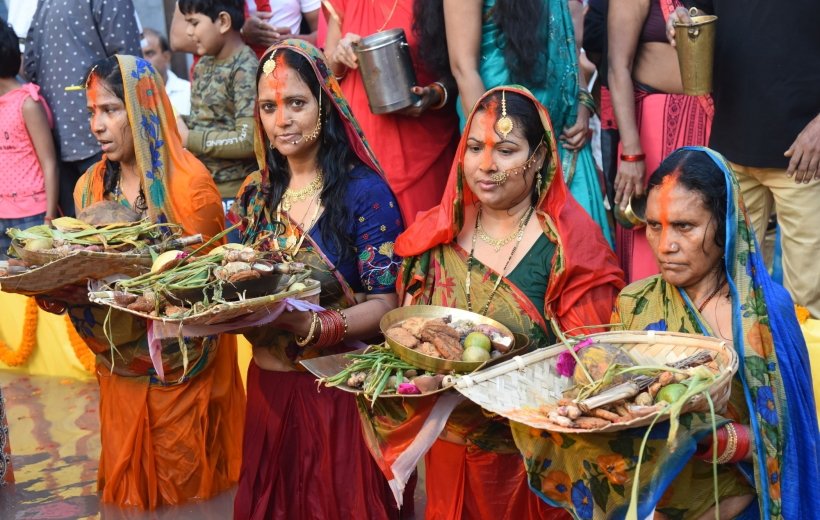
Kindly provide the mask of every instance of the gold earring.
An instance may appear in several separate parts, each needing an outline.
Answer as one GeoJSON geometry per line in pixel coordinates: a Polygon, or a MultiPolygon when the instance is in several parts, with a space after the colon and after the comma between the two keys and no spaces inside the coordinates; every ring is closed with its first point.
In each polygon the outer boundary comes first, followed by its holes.
{"type": "Polygon", "coordinates": [[[506,91],[502,90],[502,113],[501,118],[496,121],[495,127],[496,131],[505,139],[507,138],[508,134],[512,132],[514,125],[512,119],[507,116],[506,107],[506,103],[505,92],[506,91]]]}
{"type": "Polygon", "coordinates": [[[303,140],[307,143],[317,139],[319,137],[322,126],[322,91],[320,86],[319,105],[318,116],[317,123],[313,131],[309,134],[304,136],[303,140]]]}

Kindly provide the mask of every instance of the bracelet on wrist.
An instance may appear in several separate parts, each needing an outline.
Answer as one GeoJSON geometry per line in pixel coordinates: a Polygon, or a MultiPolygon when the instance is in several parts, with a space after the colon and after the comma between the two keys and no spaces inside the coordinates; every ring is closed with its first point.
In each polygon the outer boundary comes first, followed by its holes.
{"type": "Polygon", "coordinates": [[[641,153],[637,154],[620,154],[620,160],[627,162],[639,162],[644,161],[646,157],[645,153],[641,153]]]}
{"type": "Polygon", "coordinates": [[[308,345],[313,341],[316,335],[319,322],[318,316],[316,312],[310,310],[311,316],[311,320],[309,329],[308,333],[305,337],[301,338],[299,336],[295,336],[295,341],[298,347],[304,347],[308,345]]]}
{"type": "Polygon", "coordinates": [[[67,310],[67,306],[65,303],[39,297],[35,297],[35,300],[39,308],[45,311],[50,313],[59,315],[64,314],[67,310]]]}
{"type": "Polygon", "coordinates": [[[730,422],[723,427],[727,432],[728,436],[726,446],[725,448],[716,461],[719,464],[723,464],[727,463],[736,455],[738,442],[738,436],[733,424],[730,422]]]}
{"type": "Polygon", "coordinates": [[[580,88],[578,92],[577,98],[579,103],[584,106],[588,108],[592,114],[597,113],[597,107],[594,99],[590,92],[586,89],[580,88]]]}
{"type": "Polygon", "coordinates": [[[429,108],[432,110],[438,110],[442,108],[447,105],[448,99],[448,92],[443,83],[437,81],[431,84],[431,88],[435,89],[439,94],[439,102],[429,108]]]}

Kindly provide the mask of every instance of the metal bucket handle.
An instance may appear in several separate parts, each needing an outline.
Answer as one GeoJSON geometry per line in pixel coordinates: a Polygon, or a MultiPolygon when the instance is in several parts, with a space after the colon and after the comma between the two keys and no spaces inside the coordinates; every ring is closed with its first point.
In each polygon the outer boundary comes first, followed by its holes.
{"type": "MultiPolygon", "coordinates": [[[[687,30],[688,35],[691,40],[695,40],[699,36],[700,32],[700,25],[691,25],[687,30]]],[[[698,10],[696,7],[690,7],[689,12],[690,17],[697,16],[698,10]]]]}

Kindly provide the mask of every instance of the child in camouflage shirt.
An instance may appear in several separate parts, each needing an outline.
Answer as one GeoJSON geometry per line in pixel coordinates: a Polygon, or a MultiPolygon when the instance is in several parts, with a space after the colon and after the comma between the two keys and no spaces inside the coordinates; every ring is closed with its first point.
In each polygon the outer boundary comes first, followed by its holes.
{"type": "Polygon", "coordinates": [[[178,5],[187,23],[187,34],[196,45],[196,53],[202,57],[193,69],[190,116],[179,124],[183,144],[207,166],[214,178],[226,207],[233,201],[245,177],[258,168],[253,151],[254,130],[255,76],[258,63],[255,53],[243,42],[239,31],[244,23],[243,0],[179,0],[178,5]]]}

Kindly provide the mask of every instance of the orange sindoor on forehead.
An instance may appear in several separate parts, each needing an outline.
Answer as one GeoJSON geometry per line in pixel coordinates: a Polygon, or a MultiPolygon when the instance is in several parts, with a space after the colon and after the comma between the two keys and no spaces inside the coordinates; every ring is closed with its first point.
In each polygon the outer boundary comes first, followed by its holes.
{"type": "Polygon", "coordinates": [[[281,126],[284,122],[284,114],[282,109],[284,105],[284,97],[285,79],[286,71],[289,69],[281,53],[277,53],[268,59],[263,70],[265,72],[263,77],[267,84],[274,94],[274,100],[276,104],[276,124],[281,126]]]}
{"type": "Polygon", "coordinates": [[[671,203],[672,197],[672,193],[679,183],[679,172],[675,172],[664,177],[661,184],[658,188],[658,193],[660,208],[661,239],[661,243],[666,242],[669,226],[669,222],[668,209],[671,203]]]}
{"type": "Polygon", "coordinates": [[[485,113],[483,129],[484,136],[483,143],[484,145],[481,157],[480,168],[484,170],[488,170],[492,167],[493,161],[493,151],[497,134],[495,127],[498,113],[498,103],[496,99],[491,99],[488,104],[485,113]]]}
{"type": "Polygon", "coordinates": [[[101,83],[98,77],[93,73],[89,78],[86,84],[86,94],[88,99],[93,107],[96,107],[98,103],[98,99],[99,89],[101,87],[101,83]]]}

